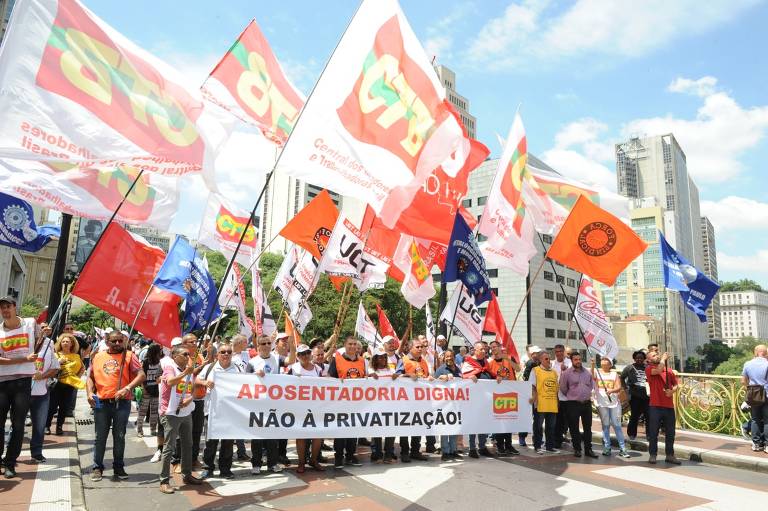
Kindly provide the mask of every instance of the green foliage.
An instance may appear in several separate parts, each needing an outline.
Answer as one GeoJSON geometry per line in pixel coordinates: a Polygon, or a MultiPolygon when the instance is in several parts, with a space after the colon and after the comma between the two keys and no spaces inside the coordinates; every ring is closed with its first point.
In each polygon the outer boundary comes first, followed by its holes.
{"type": "Polygon", "coordinates": [[[68,321],[75,324],[76,329],[88,334],[94,333],[94,327],[103,328],[114,325],[114,318],[107,313],[90,304],[86,304],[75,311],[71,312],[68,317],[68,321]]]}
{"type": "Polygon", "coordinates": [[[24,301],[20,309],[19,313],[21,317],[30,318],[28,317],[35,318],[44,310],[44,305],[34,296],[27,296],[24,301]]]}
{"type": "MultiPolygon", "coordinates": [[[[684,368],[684,372],[689,373],[702,373],[702,361],[700,358],[689,356],[685,362],[684,368]]],[[[696,350],[699,351],[699,349],[696,350]]]]}
{"type": "Polygon", "coordinates": [[[750,279],[742,279],[738,281],[724,282],[721,285],[720,292],[747,291],[757,291],[764,292],[764,289],[756,282],[750,279]]]}
{"type": "Polygon", "coordinates": [[[714,339],[706,344],[696,349],[697,354],[701,355],[704,359],[706,363],[705,368],[713,367],[714,368],[729,359],[733,352],[730,347],[729,347],[720,340],[714,339]]]}
{"type": "Polygon", "coordinates": [[[714,371],[715,374],[726,375],[741,375],[743,364],[754,357],[754,347],[762,341],[750,336],[742,338],[732,350],[732,355],[725,361],[718,365],[714,371]]]}

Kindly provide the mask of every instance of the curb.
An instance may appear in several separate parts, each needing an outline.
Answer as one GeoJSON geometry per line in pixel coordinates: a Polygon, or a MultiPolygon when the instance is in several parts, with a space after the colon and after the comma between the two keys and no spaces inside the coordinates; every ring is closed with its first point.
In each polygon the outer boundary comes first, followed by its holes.
{"type": "Polygon", "coordinates": [[[82,477],[82,468],[80,464],[80,458],[78,446],[78,428],[76,418],[69,417],[65,419],[65,424],[70,425],[75,433],[74,443],[69,448],[69,460],[72,476],[70,479],[71,509],[74,511],[87,511],[85,503],[84,489],[82,477]]]}
{"type": "MultiPolygon", "coordinates": [[[[728,454],[714,450],[701,449],[684,445],[675,445],[675,454],[679,459],[753,471],[763,473],[768,473],[768,456],[762,459],[757,457],[738,454],[728,454]]],[[[648,452],[648,442],[640,440],[629,441],[628,439],[626,442],[629,448],[633,450],[644,452],[648,452]]],[[[593,441],[602,446],[602,433],[593,433],[593,441]]],[[[664,442],[658,441],[658,451],[662,453],[665,446],[664,442]]],[[[611,440],[612,445],[618,446],[616,438],[612,435],[611,440]]]]}

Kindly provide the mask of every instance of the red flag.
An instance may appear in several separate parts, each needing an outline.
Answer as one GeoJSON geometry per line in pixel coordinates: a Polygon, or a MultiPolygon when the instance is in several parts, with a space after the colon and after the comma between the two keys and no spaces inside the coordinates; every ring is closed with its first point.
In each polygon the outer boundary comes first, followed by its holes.
{"type": "MultiPolygon", "coordinates": [[[[76,283],[72,293],[128,324],[132,324],[142,302],[165,258],[165,253],[159,248],[152,246],[141,237],[133,235],[115,223],[110,223],[76,283]]],[[[171,293],[153,288],[136,322],[136,330],[164,345],[169,346],[172,338],[182,335],[178,315],[179,297],[171,293]]]]}
{"type": "Polygon", "coordinates": [[[394,337],[395,339],[399,339],[390,322],[385,312],[377,302],[376,306],[378,315],[379,327],[379,331],[382,336],[383,337],[388,335],[394,337]]]}
{"type": "Polygon", "coordinates": [[[487,308],[483,328],[484,331],[491,332],[496,334],[496,339],[506,349],[507,353],[515,362],[520,363],[520,359],[511,334],[507,329],[504,318],[501,313],[497,298],[494,292],[487,308]]]}

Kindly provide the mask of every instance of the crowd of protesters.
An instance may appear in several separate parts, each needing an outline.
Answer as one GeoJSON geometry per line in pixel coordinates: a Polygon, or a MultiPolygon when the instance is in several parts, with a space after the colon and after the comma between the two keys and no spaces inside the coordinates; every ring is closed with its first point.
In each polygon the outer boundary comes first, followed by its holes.
{"type": "MultiPolygon", "coordinates": [[[[72,415],[78,390],[84,387],[94,418],[95,438],[91,479],[97,482],[103,478],[107,440],[112,435],[112,476],[118,479],[128,479],[124,463],[125,437],[135,400],[137,408],[136,435],[144,437],[146,421],[159,446],[149,461],[159,463],[160,491],[173,494],[172,473],[180,473],[185,484],[197,485],[209,477],[234,478],[233,460],[250,461],[252,475],[280,471],[295,462],[297,472],[326,470],[328,462],[336,469],[360,465],[358,445],[371,446],[370,462],[381,464],[427,462],[437,452],[444,463],[471,458],[519,455],[510,434],[470,434],[467,446],[460,435],[426,436],[422,451],[422,437],[333,439],[332,447],[321,438],[296,440],[296,460],[288,459],[288,440],[251,440],[249,454],[244,440],[204,440],[210,396],[217,372],[296,375],[345,379],[367,378],[390,379],[404,378],[448,381],[453,379],[488,380],[527,380],[532,387],[532,447],[537,454],[558,453],[564,444],[570,443],[574,457],[598,457],[592,446],[593,406],[602,424],[604,456],[612,455],[611,428],[618,442],[618,456],[629,457],[621,423],[624,404],[632,411],[626,435],[633,441],[642,420],[649,442],[649,463],[655,463],[659,430],[664,429],[667,463],[680,464],[674,456],[675,423],[673,397],[678,385],[674,373],[666,367],[667,357],[654,345],[633,355],[634,362],[618,374],[608,359],[601,359],[599,368],[582,360],[582,353],[557,344],[551,352],[529,345],[523,360],[517,361],[496,341],[450,350],[443,335],[430,343],[424,335],[402,342],[388,335],[376,349],[366,350],[358,339],[349,336],[337,350],[337,339],[314,339],[298,346],[288,335],[256,336],[251,343],[240,333],[227,340],[205,338],[201,343],[193,333],[173,340],[169,349],[147,340],[129,340],[127,332],[111,331],[85,348],[90,356],[90,370],[80,355],[84,350],[71,325],[53,343],[48,325],[17,317],[14,299],[0,299],[3,322],[0,326],[0,443],[6,418],[10,411],[12,432],[6,449],[0,444],[6,478],[15,477],[15,464],[21,450],[27,412],[32,414],[31,456],[43,463],[42,441],[56,417],[55,434],[62,434],[65,418],[72,415]]],[[[528,448],[526,433],[518,435],[518,448],[528,448]]]]}

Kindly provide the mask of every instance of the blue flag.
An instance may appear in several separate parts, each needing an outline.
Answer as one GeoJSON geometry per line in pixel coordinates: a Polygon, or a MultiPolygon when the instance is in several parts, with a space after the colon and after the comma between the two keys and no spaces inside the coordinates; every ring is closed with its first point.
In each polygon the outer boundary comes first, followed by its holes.
{"type": "Polygon", "coordinates": [[[51,225],[37,227],[34,220],[34,213],[31,205],[23,200],[0,192],[0,244],[29,252],[36,252],[43,248],[53,237],[60,237],[60,227],[51,225]]]}
{"type": "Polygon", "coordinates": [[[492,299],[490,284],[490,279],[486,267],[485,260],[480,250],[474,235],[461,214],[456,214],[453,229],[447,252],[444,277],[446,282],[461,281],[475,300],[475,304],[479,305],[492,299]]]}
{"type": "Polygon", "coordinates": [[[195,330],[202,329],[206,324],[210,315],[211,321],[221,315],[221,309],[216,299],[217,289],[216,285],[208,270],[207,261],[198,255],[195,258],[191,266],[190,277],[191,283],[189,292],[186,297],[184,320],[186,324],[185,333],[195,330]],[[210,313],[213,307],[213,314],[210,313]]]}
{"type": "Polygon", "coordinates": [[[188,241],[181,236],[177,235],[175,240],[154,280],[153,285],[158,288],[173,293],[185,299],[190,290],[191,280],[191,270],[196,254],[196,250],[190,245],[188,241]]]}
{"type": "Polygon", "coordinates": [[[663,235],[659,232],[665,284],[666,289],[678,291],[685,306],[694,312],[702,322],[706,321],[706,310],[721,286],[709,278],[692,265],[669,245],[663,235]]]}

